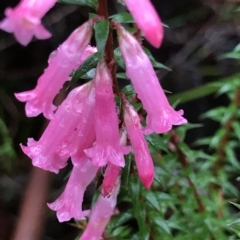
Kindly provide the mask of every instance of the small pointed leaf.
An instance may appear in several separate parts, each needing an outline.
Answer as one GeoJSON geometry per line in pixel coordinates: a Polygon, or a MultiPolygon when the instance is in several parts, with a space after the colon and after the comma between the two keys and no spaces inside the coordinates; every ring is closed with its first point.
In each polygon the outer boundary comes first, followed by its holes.
{"type": "Polygon", "coordinates": [[[110,18],[115,21],[121,23],[133,23],[135,22],[130,13],[125,12],[121,12],[117,14],[111,16],[110,18]]]}
{"type": "Polygon", "coordinates": [[[107,20],[101,20],[97,22],[96,22],[94,26],[95,32],[95,37],[98,51],[99,57],[100,58],[102,57],[104,52],[105,48],[109,33],[109,21],[107,20]]]}
{"type": "Polygon", "coordinates": [[[97,9],[98,3],[98,1],[96,0],[58,0],[59,3],[69,4],[73,4],[82,5],[88,6],[94,9],[97,9]]]}
{"type": "Polygon", "coordinates": [[[84,75],[88,73],[89,71],[95,67],[96,67],[96,65],[98,61],[98,54],[97,52],[93,54],[88,57],[82,64],[73,74],[72,80],[71,80],[70,84],[73,84],[75,82],[84,75]]]}

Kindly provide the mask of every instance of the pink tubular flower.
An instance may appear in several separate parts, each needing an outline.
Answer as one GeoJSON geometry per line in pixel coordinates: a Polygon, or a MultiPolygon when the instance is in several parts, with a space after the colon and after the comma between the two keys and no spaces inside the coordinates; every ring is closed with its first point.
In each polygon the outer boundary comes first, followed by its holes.
{"type": "Polygon", "coordinates": [[[60,222],[68,221],[72,218],[80,219],[84,219],[88,215],[90,211],[88,210],[82,211],[82,204],[85,191],[87,187],[92,181],[97,173],[98,167],[95,166],[88,160],[82,162],[82,166],[78,167],[74,167],[72,171],[69,179],[64,191],[60,197],[55,201],[53,203],[49,203],[48,206],[51,209],[57,212],[57,217],[60,222]]]}
{"type": "MultiPolygon", "coordinates": [[[[121,168],[111,163],[108,163],[107,167],[104,174],[104,178],[103,180],[101,192],[104,197],[110,196],[112,191],[113,191],[114,187],[116,184],[117,179],[121,170],[121,168]]],[[[127,135],[125,130],[121,130],[120,144],[123,146],[127,145],[126,144],[127,139],[127,135]]]]}
{"type": "Polygon", "coordinates": [[[92,29],[93,25],[99,18],[91,19],[73,32],[70,36],[50,57],[48,62],[49,64],[45,70],[42,76],[38,79],[38,83],[35,89],[33,90],[15,94],[16,97],[19,101],[26,102],[26,115],[29,117],[33,117],[43,113],[44,116],[49,119],[53,119],[54,115],[53,112],[56,108],[52,103],[54,98],[62,87],[65,82],[69,80],[69,76],[71,72],[75,69],[92,53],[96,52],[96,48],[91,47],[86,45],[89,43],[92,33],[92,29]]]}
{"type": "Polygon", "coordinates": [[[79,146],[77,141],[69,141],[79,135],[78,128],[80,124],[84,124],[84,111],[89,94],[92,86],[92,82],[90,82],[73,90],[72,90],[56,112],[55,117],[49,124],[38,142],[33,140],[32,138],[28,139],[28,147],[20,145],[23,151],[28,157],[32,159],[32,164],[37,167],[53,172],[58,173],[59,169],[65,167],[67,159],[69,158],[71,154],[75,154],[79,146]]]}
{"type": "Polygon", "coordinates": [[[53,7],[58,0],[23,0],[13,9],[8,7],[5,11],[6,18],[0,23],[0,29],[10,33],[14,33],[17,40],[23,45],[27,45],[31,40],[34,35],[39,39],[45,39],[51,37],[51,33],[44,28],[41,23],[41,19],[49,10],[49,9],[53,7]]]}
{"type": "Polygon", "coordinates": [[[72,138],[64,142],[61,148],[61,151],[66,153],[67,154],[71,155],[72,162],[74,166],[79,166],[84,159],[88,159],[88,158],[85,153],[84,150],[91,147],[96,137],[94,126],[94,120],[93,115],[95,104],[95,87],[93,86],[89,95],[84,105],[84,108],[82,113],[82,117],[77,127],[77,134],[72,134],[72,138]],[[73,145],[71,145],[71,141],[72,142],[76,143],[73,145]],[[74,148],[72,149],[68,146],[73,146],[74,148]]]}
{"type": "Polygon", "coordinates": [[[118,166],[111,164],[113,163],[108,163],[106,170],[104,174],[104,177],[102,185],[102,191],[101,191],[103,196],[106,197],[110,196],[115,185],[117,179],[119,175],[121,168],[118,166]]]}
{"type": "Polygon", "coordinates": [[[132,15],[143,34],[146,38],[153,46],[157,48],[160,47],[163,37],[163,27],[160,19],[156,11],[150,1],[151,0],[141,0],[137,1],[137,6],[135,0],[124,0],[125,3],[128,9],[132,15]]]}
{"type": "Polygon", "coordinates": [[[85,152],[92,160],[93,164],[99,166],[103,166],[110,162],[115,165],[123,167],[125,163],[123,154],[129,153],[129,148],[124,146],[120,146],[120,140],[118,124],[118,120],[112,87],[112,80],[106,63],[102,61],[98,63],[94,80],[96,91],[95,119],[96,143],[92,148],[85,150],[85,152]]]}
{"type": "Polygon", "coordinates": [[[152,159],[146,142],[142,132],[139,116],[138,115],[134,108],[130,105],[126,98],[124,101],[124,121],[127,131],[134,153],[135,160],[138,172],[139,177],[143,184],[147,189],[150,188],[151,185],[154,179],[154,167],[152,159]]]}
{"type": "Polygon", "coordinates": [[[90,218],[87,226],[84,232],[80,238],[79,240],[97,240],[101,239],[101,237],[110,219],[114,212],[115,207],[117,202],[117,196],[119,191],[120,185],[120,181],[118,180],[116,185],[112,192],[111,196],[109,198],[105,198],[101,195],[100,195],[91,212],[90,218]]]}
{"type": "Polygon", "coordinates": [[[187,123],[187,120],[182,117],[183,113],[183,110],[176,111],[170,106],[153,68],[151,63],[149,59],[135,38],[128,32],[118,23],[113,23],[117,28],[118,34],[118,38],[121,52],[123,56],[126,66],[126,73],[128,77],[132,80],[133,86],[137,93],[139,98],[142,102],[144,107],[148,114],[147,117],[147,126],[144,130],[144,134],[149,134],[153,132],[160,133],[166,132],[172,129],[172,125],[178,125],[182,124],[187,123]]]}

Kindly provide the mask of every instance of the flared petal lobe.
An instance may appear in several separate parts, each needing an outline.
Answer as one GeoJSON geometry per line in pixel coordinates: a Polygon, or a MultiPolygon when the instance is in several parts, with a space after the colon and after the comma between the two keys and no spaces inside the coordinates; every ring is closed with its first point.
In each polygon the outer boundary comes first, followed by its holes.
{"type": "Polygon", "coordinates": [[[96,19],[91,19],[87,22],[74,31],[66,41],[54,52],[49,56],[48,66],[38,80],[36,88],[30,91],[14,94],[19,101],[26,102],[26,115],[29,117],[33,117],[43,113],[44,116],[49,119],[53,119],[53,112],[57,108],[52,104],[53,100],[63,86],[66,81],[70,80],[69,76],[71,72],[77,68],[87,57],[96,51],[96,47],[86,46],[89,42],[92,35],[92,31],[93,23],[99,18],[94,18],[96,19]]]}
{"type": "Polygon", "coordinates": [[[31,40],[34,36],[40,39],[45,39],[51,37],[51,33],[44,28],[41,23],[41,18],[56,4],[57,0],[23,0],[14,8],[6,8],[5,13],[6,18],[0,23],[0,29],[1,29],[10,33],[13,33],[17,40],[23,45],[27,45],[31,40]]]}
{"type": "Polygon", "coordinates": [[[137,6],[135,0],[124,0],[125,4],[135,20],[139,28],[148,41],[156,48],[160,47],[163,37],[163,26],[159,17],[150,0],[141,0],[137,1],[137,6]]]}
{"type": "Polygon", "coordinates": [[[118,180],[116,185],[113,190],[111,196],[108,198],[106,198],[101,195],[100,195],[91,212],[90,218],[87,226],[84,232],[80,238],[79,240],[97,240],[101,239],[101,237],[110,219],[114,212],[115,207],[117,202],[117,196],[119,191],[120,185],[120,181],[118,180]]]}
{"type": "Polygon", "coordinates": [[[103,166],[110,162],[115,165],[123,167],[125,163],[124,162],[124,157],[123,155],[129,152],[128,148],[120,145],[120,137],[119,133],[118,120],[112,87],[112,81],[109,70],[103,61],[98,63],[94,80],[95,87],[96,93],[96,101],[94,115],[95,120],[96,142],[92,148],[85,150],[85,152],[92,160],[93,164],[99,166],[103,166]]]}
{"type": "Polygon", "coordinates": [[[154,179],[154,167],[152,159],[149,151],[148,146],[144,137],[138,114],[134,108],[129,104],[127,100],[125,100],[124,103],[124,123],[126,127],[128,135],[134,152],[134,156],[138,172],[139,177],[143,184],[147,189],[150,188],[151,185],[154,179]]]}
{"type": "Polygon", "coordinates": [[[72,171],[69,179],[64,191],[58,199],[52,203],[48,204],[49,208],[57,212],[57,217],[60,222],[68,221],[72,218],[79,219],[77,220],[84,219],[88,215],[90,211],[88,210],[82,211],[82,204],[85,191],[87,187],[93,180],[97,172],[98,168],[92,164],[89,160],[87,160],[82,162],[82,166],[74,167],[72,171]]]}
{"type": "Polygon", "coordinates": [[[172,129],[172,125],[178,125],[182,124],[187,123],[186,119],[182,117],[184,111],[175,111],[170,105],[167,99],[156,75],[151,63],[149,59],[136,39],[119,24],[115,22],[118,32],[118,36],[120,48],[122,54],[126,65],[126,72],[127,76],[131,79],[133,86],[137,93],[139,98],[142,102],[144,107],[148,114],[147,117],[147,126],[144,130],[144,134],[149,134],[153,132],[159,133],[163,133],[172,129]]]}
{"type": "Polygon", "coordinates": [[[32,164],[37,167],[53,172],[58,173],[61,168],[65,167],[67,160],[71,155],[75,154],[79,146],[78,147],[79,142],[74,140],[78,137],[79,133],[78,129],[80,124],[83,124],[83,121],[89,121],[85,118],[84,113],[85,108],[92,86],[92,81],[86,84],[75,89],[71,91],[67,97],[60,106],[57,111],[54,119],[50,122],[39,141],[35,141],[32,139],[28,139],[28,146],[21,146],[23,151],[28,157],[32,159],[32,164]]]}

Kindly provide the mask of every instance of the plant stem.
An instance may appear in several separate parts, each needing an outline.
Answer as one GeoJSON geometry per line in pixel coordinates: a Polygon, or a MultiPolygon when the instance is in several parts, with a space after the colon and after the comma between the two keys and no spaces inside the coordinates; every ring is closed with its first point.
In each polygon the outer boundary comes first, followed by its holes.
{"type": "MultiPolygon", "coordinates": [[[[221,139],[218,146],[216,150],[217,154],[217,159],[213,168],[214,177],[218,175],[218,171],[220,170],[224,163],[225,157],[225,149],[231,136],[232,127],[232,123],[236,120],[236,117],[234,113],[233,114],[226,122],[223,126],[223,128],[225,131],[225,133],[221,139]]],[[[237,89],[233,100],[231,104],[232,105],[236,107],[239,107],[240,105],[240,88],[238,89],[237,89]]]]}
{"type": "MultiPolygon", "coordinates": [[[[113,90],[115,94],[119,96],[120,94],[120,93],[116,76],[116,66],[114,61],[113,42],[112,28],[110,26],[109,33],[106,45],[105,54],[106,61],[111,71],[112,78],[113,84],[113,90]]],[[[98,0],[98,5],[97,14],[104,17],[106,19],[108,19],[108,11],[107,0],[98,0]]]]}
{"type": "MultiPolygon", "coordinates": [[[[225,133],[223,136],[220,140],[219,144],[216,150],[217,158],[217,159],[213,167],[213,174],[216,178],[218,175],[219,170],[223,167],[225,160],[225,154],[226,156],[225,150],[231,136],[232,130],[232,125],[236,118],[235,114],[233,112],[233,114],[226,122],[223,126],[224,131],[225,129],[225,133]]],[[[218,213],[217,214],[219,218],[222,218],[223,216],[223,211],[222,209],[224,205],[224,200],[223,191],[220,185],[213,185],[213,188],[217,190],[218,192],[218,197],[220,204],[221,207],[218,209],[218,213]]],[[[240,88],[238,88],[235,93],[234,99],[232,101],[231,105],[235,106],[236,108],[240,106],[240,88]]]]}
{"type": "MultiPolygon", "coordinates": [[[[178,137],[174,131],[172,131],[170,132],[171,136],[171,141],[174,145],[175,146],[178,157],[179,160],[183,168],[188,168],[189,166],[188,160],[186,156],[181,150],[178,146],[179,141],[178,138],[178,137]]],[[[198,205],[199,212],[205,212],[205,207],[198,192],[196,187],[192,181],[188,176],[187,178],[188,182],[193,191],[194,196],[198,205]]]]}

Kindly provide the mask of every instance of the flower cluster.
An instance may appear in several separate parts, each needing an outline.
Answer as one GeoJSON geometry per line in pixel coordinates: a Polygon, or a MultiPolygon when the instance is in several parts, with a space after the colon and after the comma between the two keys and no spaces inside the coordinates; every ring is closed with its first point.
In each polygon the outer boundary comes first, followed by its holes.
{"type": "MultiPolygon", "coordinates": [[[[154,166],[144,135],[152,133],[163,133],[169,131],[173,125],[179,125],[188,122],[182,117],[183,111],[176,111],[170,106],[149,59],[136,39],[117,22],[112,22],[112,26],[117,30],[120,50],[126,66],[126,74],[132,82],[133,86],[147,113],[146,127],[142,128],[138,113],[123,94],[120,94],[122,101],[122,108],[118,111],[114,99],[112,76],[104,58],[100,58],[96,67],[94,79],[79,87],[72,90],[58,108],[53,105],[53,100],[65,82],[71,80],[70,74],[88,57],[98,50],[88,45],[92,36],[93,25],[101,17],[94,17],[75,30],[63,44],[49,56],[48,66],[38,81],[36,88],[30,91],[15,94],[17,99],[26,103],[26,114],[30,117],[36,116],[41,113],[51,121],[39,141],[29,138],[27,146],[21,145],[23,152],[31,159],[34,166],[56,173],[61,169],[65,167],[70,157],[72,161],[73,169],[64,191],[56,201],[47,205],[52,209],[56,211],[59,222],[67,221],[72,218],[83,219],[90,215],[89,223],[80,239],[100,239],[105,227],[114,211],[117,196],[120,186],[119,174],[125,165],[124,155],[133,152],[139,177],[145,187],[150,188],[154,178],[154,166]],[[87,186],[92,182],[98,172],[103,166],[105,170],[102,186],[102,194],[91,211],[82,209],[82,203],[87,186]],[[127,147],[127,139],[130,140],[131,145],[127,147]],[[120,120],[117,112],[121,112],[120,116],[120,120]]],[[[6,9],[7,19],[3,20],[0,27],[15,34],[17,39],[23,44],[27,44],[34,33],[39,39],[44,36],[38,32],[44,32],[39,20],[56,1],[23,0],[14,10],[6,9]]],[[[162,24],[154,9],[148,0],[139,1],[138,12],[133,0],[125,0],[126,4],[146,38],[156,47],[160,45],[162,38],[162,24]]]]}

